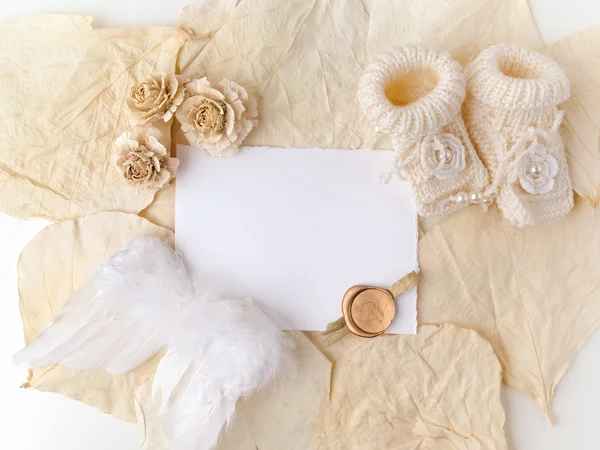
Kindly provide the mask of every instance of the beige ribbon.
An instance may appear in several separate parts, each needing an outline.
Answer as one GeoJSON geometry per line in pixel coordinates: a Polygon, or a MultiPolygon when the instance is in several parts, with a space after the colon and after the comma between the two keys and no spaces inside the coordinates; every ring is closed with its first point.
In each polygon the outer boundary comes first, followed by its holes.
{"type": "MultiPolygon", "coordinates": [[[[346,324],[346,318],[342,316],[342,317],[333,322],[329,323],[323,333],[327,338],[322,343],[323,347],[327,348],[336,343],[351,332],[346,324]]],[[[387,289],[395,299],[413,287],[418,283],[418,277],[417,273],[413,271],[404,276],[387,289]]]]}
{"type": "Polygon", "coordinates": [[[417,285],[419,277],[417,273],[413,271],[403,277],[397,281],[388,289],[396,299],[398,297],[413,287],[417,285]]]}

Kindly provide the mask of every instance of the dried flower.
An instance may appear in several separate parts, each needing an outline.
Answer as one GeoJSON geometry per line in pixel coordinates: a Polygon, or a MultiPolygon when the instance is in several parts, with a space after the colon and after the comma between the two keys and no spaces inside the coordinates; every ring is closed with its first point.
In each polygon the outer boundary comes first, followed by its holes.
{"type": "Polygon", "coordinates": [[[175,175],[179,162],[177,158],[171,158],[169,152],[159,140],[161,136],[160,131],[149,125],[135,127],[118,137],[115,144],[116,166],[126,181],[138,187],[153,189],[159,189],[167,185],[175,175]]]}
{"type": "Polygon", "coordinates": [[[237,153],[240,145],[257,123],[258,112],[256,99],[252,96],[241,86],[232,81],[224,79],[215,87],[205,78],[188,83],[186,87],[186,92],[189,97],[178,110],[176,115],[190,144],[202,147],[211,156],[228,156],[237,153]]]}
{"type": "Polygon", "coordinates": [[[185,85],[180,77],[171,74],[167,75],[163,73],[155,73],[148,77],[142,80],[132,88],[130,96],[127,100],[127,104],[133,114],[133,122],[138,125],[153,121],[162,119],[164,122],[168,122],[184,99],[185,91],[185,85]]]}

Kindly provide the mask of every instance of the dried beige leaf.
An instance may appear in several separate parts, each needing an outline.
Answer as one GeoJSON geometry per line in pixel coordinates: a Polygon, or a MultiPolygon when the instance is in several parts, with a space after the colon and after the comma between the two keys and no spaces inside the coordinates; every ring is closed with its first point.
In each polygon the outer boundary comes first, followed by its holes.
{"type": "Polygon", "coordinates": [[[502,365],[505,383],[531,395],[551,420],[550,403],[556,386],[578,351],[600,323],[600,279],[596,270],[600,265],[600,212],[576,195],[574,208],[571,213],[551,226],[513,229],[500,215],[494,206],[487,213],[474,206],[457,213],[428,232],[420,241],[419,261],[421,269],[419,291],[418,317],[421,324],[450,323],[475,330],[491,343],[502,365]]]}
{"type": "Polygon", "coordinates": [[[269,1],[251,0],[242,2],[228,11],[220,10],[220,17],[226,17],[226,22],[216,21],[208,39],[205,25],[201,30],[197,28],[198,17],[213,9],[213,1],[200,2],[182,16],[182,26],[193,30],[200,40],[184,46],[185,60],[180,58],[179,64],[182,74],[189,77],[197,77],[200,68],[206,71],[206,76],[212,81],[228,78],[259,94],[259,124],[245,141],[244,145],[263,145],[288,147],[359,148],[373,135],[372,127],[363,116],[356,100],[357,83],[366,60],[366,42],[368,27],[368,16],[360,0],[338,1],[317,0],[307,1],[279,0],[269,1]]]}
{"type": "Polygon", "coordinates": [[[91,18],[80,16],[40,15],[0,25],[0,57],[2,61],[0,93],[3,100],[0,105],[0,211],[23,218],[35,216],[57,221],[68,219],[103,210],[113,210],[137,213],[152,201],[156,190],[138,190],[125,182],[112,164],[111,152],[115,139],[129,127],[130,112],[125,102],[135,82],[157,71],[174,73],[177,53],[187,37],[179,29],[162,27],[121,29],[94,29],[90,26],[91,18]]]}
{"type": "MultiPolygon", "coordinates": [[[[82,218],[51,225],[40,232],[24,249],[18,263],[18,281],[20,297],[20,308],[24,326],[25,342],[30,343],[45,325],[49,324],[72,291],[86,282],[93,267],[133,238],[144,236],[156,236],[174,246],[174,236],[172,232],[155,225],[135,215],[116,212],[101,212],[82,218]]],[[[103,370],[74,370],[57,364],[30,371],[29,387],[44,391],[56,392],[94,407],[124,420],[135,421],[136,417],[133,407],[133,396],[139,385],[154,373],[158,358],[154,357],[139,368],[119,376],[109,374],[103,370]]]]}
{"type": "Polygon", "coordinates": [[[475,332],[447,325],[441,327],[421,326],[416,336],[403,336],[384,335],[358,346],[342,369],[328,405],[323,409],[317,423],[316,437],[318,449],[361,450],[377,450],[388,448],[412,450],[417,449],[458,449],[498,450],[507,449],[503,430],[504,414],[501,402],[501,368],[490,345],[475,332]]]}
{"type": "Polygon", "coordinates": [[[397,0],[373,2],[369,11],[371,19],[368,40],[368,50],[371,54],[385,51],[391,44],[413,44],[448,50],[461,62],[465,63],[475,58],[480,51],[489,46],[500,43],[516,43],[535,48],[543,46],[543,42],[536,27],[526,0],[453,0],[441,2],[434,0],[397,0]]]}
{"type": "Polygon", "coordinates": [[[323,332],[309,331],[303,332],[323,354],[333,363],[331,379],[331,392],[335,391],[340,381],[340,373],[343,373],[344,369],[348,363],[352,361],[354,353],[364,346],[369,344],[372,340],[368,338],[362,338],[349,334],[337,341],[333,345],[329,345],[328,338],[323,332]]]}
{"type": "MultiPolygon", "coordinates": [[[[235,419],[222,437],[216,450],[282,450],[306,450],[315,448],[314,435],[314,425],[318,414],[329,393],[331,368],[331,363],[310,341],[303,333],[297,331],[294,335],[298,367],[295,378],[268,387],[254,396],[238,403],[235,419]]],[[[139,388],[135,396],[138,419],[142,433],[142,449],[147,450],[171,450],[171,446],[166,440],[156,416],[157,412],[150,398],[152,380],[150,379],[139,388]]]]}
{"type": "Polygon", "coordinates": [[[166,187],[157,192],[151,204],[145,209],[140,212],[139,215],[144,218],[155,224],[173,231],[175,230],[175,205],[176,179],[166,187]]]}
{"type": "Polygon", "coordinates": [[[219,29],[229,21],[235,10],[238,0],[200,0],[192,4],[187,6],[182,9],[180,18],[181,26],[188,31],[193,39],[187,41],[180,51],[177,63],[179,71],[191,75],[192,78],[199,78],[204,76],[204,69],[195,62],[197,56],[213,37],[219,29]]]}
{"type": "Polygon", "coordinates": [[[564,104],[565,112],[565,118],[562,129],[574,190],[596,207],[600,202],[600,27],[595,27],[565,38],[556,43],[552,48],[554,56],[559,63],[565,70],[570,80],[571,86],[571,98],[564,104]]]}

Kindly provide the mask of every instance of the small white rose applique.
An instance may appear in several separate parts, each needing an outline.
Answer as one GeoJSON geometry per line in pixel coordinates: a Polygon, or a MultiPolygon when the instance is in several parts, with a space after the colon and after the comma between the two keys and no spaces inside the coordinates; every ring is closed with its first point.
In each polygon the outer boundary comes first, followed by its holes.
{"type": "Polygon", "coordinates": [[[439,179],[444,179],[455,178],[464,169],[466,164],[465,157],[465,150],[463,145],[457,137],[451,134],[445,133],[424,138],[421,144],[421,163],[423,167],[430,176],[434,176],[439,179]]]}
{"type": "Polygon", "coordinates": [[[513,181],[519,180],[520,184],[525,191],[531,194],[542,194],[550,192],[554,188],[555,178],[558,173],[558,164],[556,158],[548,152],[547,147],[536,140],[525,150],[517,162],[511,177],[513,181]]]}

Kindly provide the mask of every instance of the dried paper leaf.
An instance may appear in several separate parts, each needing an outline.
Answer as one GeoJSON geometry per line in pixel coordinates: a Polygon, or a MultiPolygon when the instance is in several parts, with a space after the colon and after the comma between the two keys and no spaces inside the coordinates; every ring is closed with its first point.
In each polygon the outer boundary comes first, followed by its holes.
{"type": "MultiPolygon", "coordinates": [[[[317,415],[328,396],[331,370],[331,363],[310,341],[303,333],[297,331],[294,335],[298,366],[298,370],[294,378],[266,388],[254,396],[238,403],[235,419],[222,437],[216,450],[282,450],[306,450],[315,448],[314,435],[314,426],[317,415]]],[[[136,393],[136,409],[142,432],[142,449],[147,450],[171,450],[171,445],[167,442],[157,421],[156,409],[150,400],[151,386],[152,380],[148,380],[136,393]]]]}
{"type": "MultiPolygon", "coordinates": [[[[53,320],[54,315],[68,298],[71,292],[86,281],[93,267],[133,238],[143,236],[156,236],[174,246],[174,236],[172,232],[152,224],[136,215],[114,212],[102,212],[82,218],[48,226],[37,235],[22,252],[18,265],[18,281],[20,297],[20,308],[24,326],[25,342],[30,343],[43,328],[53,320]]],[[[29,387],[45,391],[56,392],[95,407],[124,420],[135,421],[136,417],[133,407],[133,396],[138,386],[154,373],[158,358],[155,357],[135,370],[119,376],[111,375],[102,370],[91,370],[79,371],[56,365],[33,370],[30,374],[29,387]]]]}
{"type": "Polygon", "coordinates": [[[351,334],[347,335],[343,338],[329,346],[328,337],[323,332],[309,331],[304,331],[305,334],[311,341],[333,364],[331,378],[331,392],[335,392],[340,381],[340,374],[343,373],[345,367],[352,361],[354,353],[364,346],[372,342],[372,340],[367,338],[361,338],[351,334]]]}
{"type": "Polygon", "coordinates": [[[499,43],[516,43],[536,48],[543,46],[543,42],[533,20],[526,0],[453,0],[442,2],[435,0],[399,0],[387,2],[383,1],[373,3],[370,8],[371,19],[368,40],[368,51],[375,54],[384,51],[391,45],[410,44],[427,46],[449,50],[460,62],[465,63],[475,58],[480,51],[491,45],[499,43]]]}
{"type": "Polygon", "coordinates": [[[574,190],[587,200],[594,206],[600,204],[600,27],[595,27],[563,39],[556,43],[552,49],[555,58],[566,71],[571,83],[571,97],[564,105],[566,114],[562,129],[574,190]]]}
{"type": "MultiPolygon", "coordinates": [[[[124,100],[136,81],[155,71],[173,72],[178,51],[186,38],[179,29],[162,27],[121,29],[91,29],[91,17],[42,15],[0,25],[0,58],[2,62],[0,92],[3,100],[0,106],[0,211],[23,218],[35,216],[57,221],[81,216],[103,210],[113,210],[137,213],[149,204],[154,196],[154,190],[138,190],[126,183],[112,166],[111,150],[116,137],[129,127],[129,114],[124,100]]],[[[169,139],[168,125],[164,134],[169,139]]]]}
{"type": "Polygon", "coordinates": [[[170,185],[157,192],[152,202],[149,206],[139,213],[140,216],[155,224],[173,231],[175,230],[175,204],[176,180],[173,180],[170,185]]]}
{"type": "Polygon", "coordinates": [[[216,32],[230,20],[234,12],[238,0],[201,0],[182,9],[180,18],[181,26],[190,33],[191,39],[187,41],[180,51],[177,63],[179,72],[188,76],[193,79],[203,75],[204,69],[196,63],[197,56],[214,36],[216,32]]]}
{"type": "Polygon", "coordinates": [[[243,144],[291,147],[358,148],[373,134],[372,126],[364,118],[356,100],[357,83],[366,59],[366,42],[368,27],[368,16],[360,0],[339,1],[315,0],[250,0],[239,3],[229,15],[226,22],[206,40],[206,29],[200,29],[191,20],[211,9],[212,2],[200,2],[183,16],[181,26],[192,29],[200,38],[199,42],[186,45],[179,63],[182,74],[195,77],[202,67],[208,77],[217,80],[226,77],[257,92],[262,97],[259,124],[243,144]],[[196,57],[189,57],[191,45],[196,46],[196,57]]]}
{"type": "Polygon", "coordinates": [[[567,217],[551,226],[520,229],[511,228],[494,206],[486,213],[479,208],[471,207],[452,215],[448,220],[427,233],[420,241],[420,275],[418,317],[421,324],[450,323],[475,330],[491,343],[501,362],[506,383],[531,396],[550,417],[550,402],[556,386],[579,350],[600,323],[600,278],[597,273],[600,262],[600,213],[577,195],[574,209],[567,217]]]}
{"type": "Polygon", "coordinates": [[[507,449],[503,430],[504,414],[501,402],[501,368],[490,345],[474,331],[445,325],[441,327],[422,326],[415,336],[382,336],[361,345],[354,351],[339,376],[339,383],[333,388],[331,400],[323,410],[317,423],[316,437],[318,449],[373,450],[388,448],[412,450],[417,449],[480,449],[498,450],[507,449]]]}

